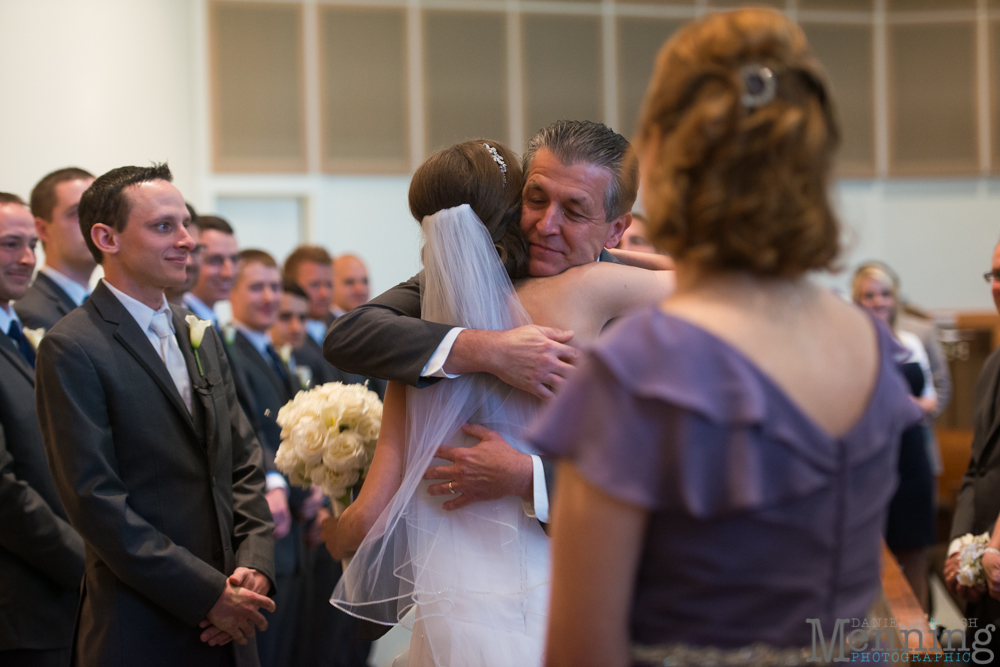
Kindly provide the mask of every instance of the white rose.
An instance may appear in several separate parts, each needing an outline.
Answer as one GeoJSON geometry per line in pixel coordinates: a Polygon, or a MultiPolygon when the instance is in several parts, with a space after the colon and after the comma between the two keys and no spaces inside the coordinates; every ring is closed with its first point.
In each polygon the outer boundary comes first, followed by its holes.
{"type": "Polygon", "coordinates": [[[357,433],[346,431],[342,433],[332,434],[328,437],[324,446],[322,460],[328,470],[339,472],[355,471],[359,470],[364,466],[366,457],[362,439],[357,433]]]}
{"type": "Polygon", "coordinates": [[[367,406],[362,402],[356,402],[345,406],[340,418],[340,424],[350,429],[356,429],[365,417],[367,410],[367,406]]]}
{"type": "Polygon", "coordinates": [[[308,465],[317,465],[323,457],[323,447],[326,431],[316,419],[306,419],[292,426],[289,440],[293,443],[300,459],[308,465]]]}
{"type": "Polygon", "coordinates": [[[340,498],[346,495],[349,491],[357,482],[359,478],[359,473],[355,472],[338,472],[327,469],[321,485],[325,493],[332,498],[340,498]]]}

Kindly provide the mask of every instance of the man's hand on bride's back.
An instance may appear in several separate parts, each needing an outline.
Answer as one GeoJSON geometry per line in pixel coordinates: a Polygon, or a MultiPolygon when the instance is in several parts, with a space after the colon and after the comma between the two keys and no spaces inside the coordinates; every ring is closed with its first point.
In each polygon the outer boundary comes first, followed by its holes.
{"type": "Polygon", "coordinates": [[[573,332],[534,325],[527,325],[506,331],[464,330],[458,335],[444,368],[447,373],[489,372],[509,384],[544,399],[550,399],[569,375],[580,352],[566,344],[573,338],[573,332]]]}
{"type": "Polygon", "coordinates": [[[476,502],[499,499],[508,496],[516,496],[530,500],[533,487],[533,466],[531,457],[512,448],[499,433],[478,425],[466,424],[462,429],[466,434],[481,440],[480,444],[467,448],[440,446],[435,456],[453,462],[447,466],[432,466],[425,471],[424,479],[439,482],[428,487],[429,495],[453,495],[453,499],[444,503],[443,509],[454,510],[476,502]]]}

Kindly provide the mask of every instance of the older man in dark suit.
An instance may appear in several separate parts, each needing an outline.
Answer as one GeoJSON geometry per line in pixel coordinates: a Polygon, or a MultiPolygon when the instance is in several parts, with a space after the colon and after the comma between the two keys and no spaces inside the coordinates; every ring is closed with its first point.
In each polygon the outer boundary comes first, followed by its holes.
{"type": "Polygon", "coordinates": [[[74,649],[77,664],[110,667],[145,665],[197,667],[258,664],[254,633],[267,627],[259,609],[274,610],[268,597],[274,577],[271,517],[265,500],[261,450],[239,406],[222,344],[213,329],[187,324],[184,311],[169,308],[163,289],[184,281],[186,257],[195,244],[186,229],[190,216],[166,166],[116,168],[96,180],[80,202],[80,223],[89,248],[106,275],[84,306],[62,319],[42,340],[38,354],[38,412],[53,479],[71,522],[85,540],[87,564],[74,649]]]}
{"type": "Polygon", "coordinates": [[[34,248],[37,238],[31,214],[18,196],[0,192],[0,592],[0,665],[7,667],[67,667],[70,663],[70,652],[84,566],[84,541],[69,525],[48,469],[34,401],[34,345],[10,303],[26,291],[35,263],[34,248]]]}
{"type": "Polygon", "coordinates": [[[82,169],[70,167],[52,172],[41,179],[32,190],[30,202],[36,228],[45,252],[45,264],[38,273],[33,284],[15,306],[21,320],[30,328],[49,329],[61,318],[83,303],[90,291],[90,280],[96,265],[81,234],[78,217],[78,206],[82,194],[94,180],[93,175],[82,169]]]}

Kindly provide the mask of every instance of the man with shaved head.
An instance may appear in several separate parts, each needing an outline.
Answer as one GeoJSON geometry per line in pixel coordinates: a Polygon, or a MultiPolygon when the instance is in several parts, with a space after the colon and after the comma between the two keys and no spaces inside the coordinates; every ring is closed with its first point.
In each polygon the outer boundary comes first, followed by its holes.
{"type": "Polygon", "coordinates": [[[334,260],[333,289],[333,294],[331,302],[331,311],[336,318],[353,309],[368,302],[369,298],[369,283],[367,269],[362,260],[353,254],[344,254],[334,260]]]}

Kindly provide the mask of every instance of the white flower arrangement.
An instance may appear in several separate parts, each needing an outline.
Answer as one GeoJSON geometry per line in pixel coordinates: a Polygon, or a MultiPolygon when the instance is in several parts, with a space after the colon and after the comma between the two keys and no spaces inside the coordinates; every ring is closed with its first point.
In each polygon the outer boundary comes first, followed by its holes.
{"type": "Polygon", "coordinates": [[[982,567],[982,557],[986,548],[989,544],[990,536],[988,532],[978,535],[966,534],[959,538],[960,545],[959,558],[959,571],[957,575],[958,584],[969,587],[985,583],[982,567]]]}
{"type": "Polygon", "coordinates": [[[24,327],[22,331],[23,336],[29,341],[33,348],[37,349],[46,332],[44,328],[39,327],[34,329],[24,327]]]}
{"type": "Polygon", "coordinates": [[[382,404],[375,393],[361,384],[325,383],[308,391],[300,391],[294,399],[281,408],[277,416],[277,423],[282,427],[281,436],[282,440],[275,458],[277,468],[288,475],[292,483],[306,487],[312,484],[319,485],[333,501],[338,515],[350,502],[350,490],[368,471],[381,425],[382,404]]]}

